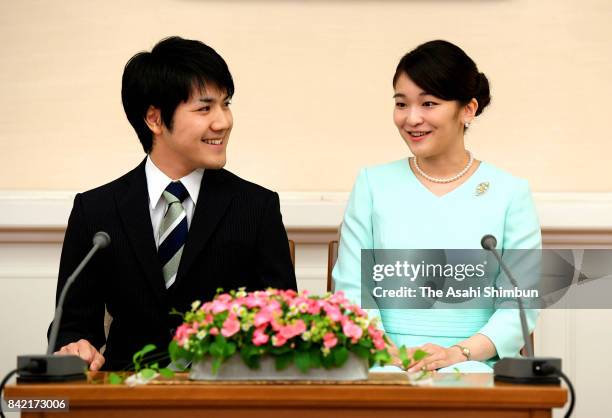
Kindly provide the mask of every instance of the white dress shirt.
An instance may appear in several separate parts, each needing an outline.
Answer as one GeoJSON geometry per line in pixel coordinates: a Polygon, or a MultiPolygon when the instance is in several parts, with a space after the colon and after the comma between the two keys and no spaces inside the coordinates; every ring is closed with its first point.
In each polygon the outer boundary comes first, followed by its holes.
{"type": "MultiPolygon", "coordinates": [[[[165,174],[154,164],[148,155],[145,165],[145,170],[149,200],[149,208],[154,235],[156,247],[159,247],[159,228],[164,215],[167,211],[168,205],[162,194],[165,189],[173,180],[165,174]]],[[[186,189],[189,195],[182,203],[186,213],[187,221],[189,228],[195,209],[195,205],[197,201],[204,169],[197,169],[192,172],[183,178],[179,179],[186,189]]]]}

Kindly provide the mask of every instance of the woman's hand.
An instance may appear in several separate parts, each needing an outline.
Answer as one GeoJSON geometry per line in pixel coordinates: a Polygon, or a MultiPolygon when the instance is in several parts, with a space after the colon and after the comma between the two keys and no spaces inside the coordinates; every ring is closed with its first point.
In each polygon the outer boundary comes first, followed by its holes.
{"type": "Polygon", "coordinates": [[[437,370],[437,369],[449,366],[466,360],[460,349],[455,346],[447,348],[434,344],[428,343],[418,348],[428,353],[428,356],[417,362],[409,366],[408,372],[429,371],[437,370]]]}
{"type": "Polygon", "coordinates": [[[388,343],[387,348],[388,351],[391,356],[391,364],[398,367],[403,368],[401,358],[400,360],[399,350],[397,346],[389,339],[388,343]]]}

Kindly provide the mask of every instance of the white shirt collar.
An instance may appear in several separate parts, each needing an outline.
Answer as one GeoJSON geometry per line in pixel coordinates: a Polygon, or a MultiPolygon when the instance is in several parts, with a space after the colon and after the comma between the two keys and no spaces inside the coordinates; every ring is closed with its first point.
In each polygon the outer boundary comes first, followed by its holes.
{"type": "MultiPolygon", "coordinates": [[[[161,197],[163,192],[166,188],[173,180],[164,173],[154,164],[148,155],[145,165],[145,172],[146,176],[150,208],[154,209],[157,205],[161,197]]],[[[196,204],[199,194],[201,182],[204,171],[204,169],[197,169],[180,179],[181,183],[185,186],[194,205],[196,204]]]]}

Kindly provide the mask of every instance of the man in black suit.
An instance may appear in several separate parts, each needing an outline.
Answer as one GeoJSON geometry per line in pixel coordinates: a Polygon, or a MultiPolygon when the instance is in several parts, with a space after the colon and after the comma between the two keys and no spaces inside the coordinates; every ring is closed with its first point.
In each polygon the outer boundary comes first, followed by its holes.
{"type": "Polygon", "coordinates": [[[62,322],[55,350],[62,354],[76,354],[88,362],[92,370],[104,369],[115,370],[129,366],[133,354],[146,344],[154,343],[163,353],[181,319],[168,313],[173,309],[186,312],[194,300],[206,301],[213,298],[218,288],[227,290],[245,287],[249,290],[269,288],[296,289],[296,282],[277,194],[240,178],[222,168],[226,162],[226,149],[233,121],[229,104],[234,92],[233,80],[225,61],[213,49],[198,41],[173,37],[161,41],[149,52],[141,52],[130,59],[123,72],[122,99],[126,114],[148,155],[140,165],[120,178],[98,188],[76,195],[63,244],[57,291],[58,298],[68,277],[89,250],[93,233],[102,230],[111,236],[111,245],[98,253],[81,274],[67,295],[62,322]],[[113,318],[107,339],[103,327],[105,307],[113,318]],[[106,348],[103,357],[99,351],[104,344],[106,348]]]}

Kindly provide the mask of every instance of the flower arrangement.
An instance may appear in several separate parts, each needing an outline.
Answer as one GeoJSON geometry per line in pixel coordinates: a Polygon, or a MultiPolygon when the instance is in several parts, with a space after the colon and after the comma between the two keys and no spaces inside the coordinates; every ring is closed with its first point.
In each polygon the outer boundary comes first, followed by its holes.
{"type": "Polygon", "coordinates": [[[352,353],[367,362],[371,366],[391,363],[391,356],[387,350],[389,341],[382,331],[376,327],[376,319],[370,319],[365,311],[347,300],[342,292],[327,294],[321,297],[309,295],[307,291],[279,290],[272,289],[247,293],[243,288],[229,293],[219,293],[212,301],[202,304],[198,301],[192,303],[192,310],[182,315],[185,322],[177,329],[169,348],[170,356],[174,362],[180,359],[197,362],[208,356],[212,357],[212,371],[215,375],[222,363],[229,358],[238,353],[246,365],[253,370],[259,368],[261,357],[268,356],[274,357],[276,370],[283,370],[293,363],[304,374],[310,369],[322,367],[326,369],[341,367],[352,353]]]}

